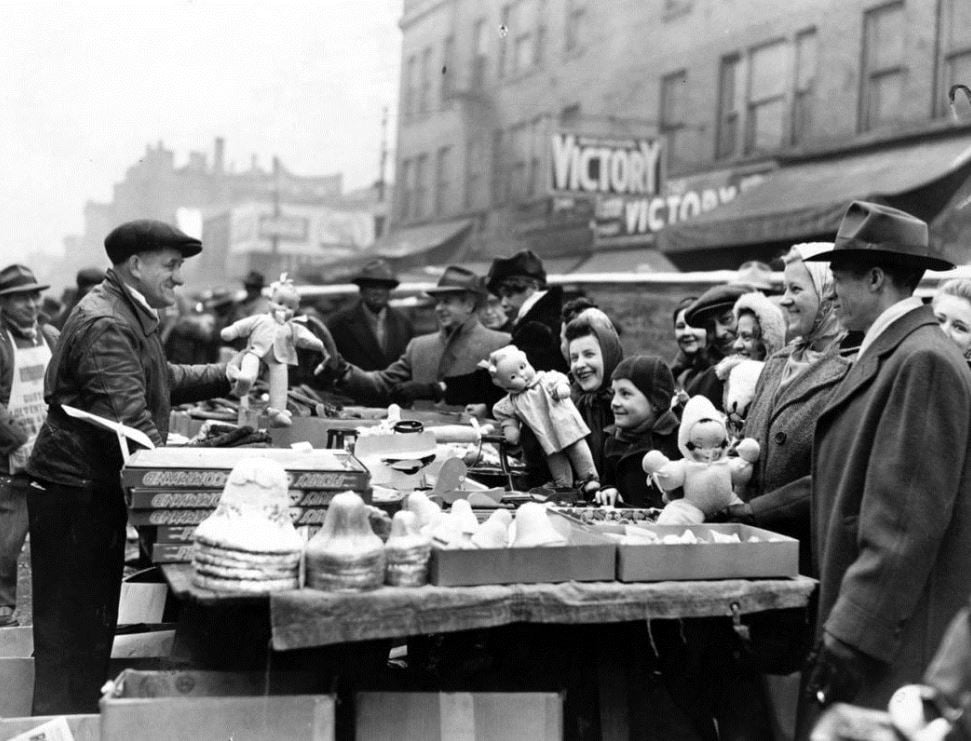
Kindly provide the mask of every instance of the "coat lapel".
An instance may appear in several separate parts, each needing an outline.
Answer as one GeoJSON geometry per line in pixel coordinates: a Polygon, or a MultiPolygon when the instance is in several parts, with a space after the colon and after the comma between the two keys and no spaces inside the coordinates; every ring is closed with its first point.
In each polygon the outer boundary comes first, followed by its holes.
{"type": "MultiPolygon", "coordinates": [[[[846,374],[848,364],[826,362],[832,359],[827,355],[822,358],[786,385],[779,388],[773,407],[772,419],[776,418],[789,406],[800,403],[808,396],[813,395],[822,387],[837,384],[846,374]]],[[[774,358],[769,361],[779,366],[770,370],[782,376],[788,355],[774,358]]],[[[830,352],[838,357],[838,348],[831,348],[830,352]]]]}

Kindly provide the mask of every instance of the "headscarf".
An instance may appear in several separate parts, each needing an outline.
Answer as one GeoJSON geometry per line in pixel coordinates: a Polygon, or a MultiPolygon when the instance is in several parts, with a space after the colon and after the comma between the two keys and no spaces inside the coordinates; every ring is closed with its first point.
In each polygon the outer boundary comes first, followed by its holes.
{"type": "Polygon", "coordinates": [[[834,281],[828,262],[806,261],[812,255],[832,250],[832,243],[804,243],[792,246],[803,264],[808,271],[820,301],[819,308],[809,333],[803,337],[794,338],[793,347],[783,373],[780,385],[784,385],[819,359],[825,352],[842,338],[844,332],[838,321],[834,308],[833,291],[834,281]]]}

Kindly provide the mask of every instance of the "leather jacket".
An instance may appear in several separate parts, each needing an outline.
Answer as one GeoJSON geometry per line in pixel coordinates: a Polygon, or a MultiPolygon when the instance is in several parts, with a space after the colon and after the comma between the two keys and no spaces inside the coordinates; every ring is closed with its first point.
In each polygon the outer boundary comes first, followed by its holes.
{"type": "Polygon", "coordinates": [[[45,377],[45,399],[49,406],[47,420],[39,433],[27,470],[33,478],[64,485],[85,487],[102,481],[116,486],[123,459],[115,434],[66,415],[61,405],[69,405],[141,430],[159,447],[166,442],[171,405],[225,395],[229,390],[225,364],[183,365],[167,363],[160,338],[158,317],[135,299],[113,270],[108,271],[105,281],[84,297],[65,324],[45,377]]]}

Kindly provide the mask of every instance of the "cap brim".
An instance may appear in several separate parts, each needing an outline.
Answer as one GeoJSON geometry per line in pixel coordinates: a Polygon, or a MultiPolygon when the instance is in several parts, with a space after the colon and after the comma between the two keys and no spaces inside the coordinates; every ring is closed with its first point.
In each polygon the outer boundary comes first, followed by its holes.
{"type": "Polygon", "coordinates": [[[202,249],[202,244],[186,244],[188,245],[183,245],[178,248],[184,258],[188,258],[193,257],[201,253],[202,249]]]}
{"type": "Polygon", "coordinates": [[[360,287],[367,285],[378,285],[390,288],[394,288],[400,285],[400,281],[394,280],[375,278],[356,278],[351,280],[351,283],[358,285],[360,287]]]}
{"type": "Polygon", "coordinates": [[[3,290],[0,290],[0,296],[6,295],[10,295],[18,293],[27,293],[47,290],[51,286],[42,284],[27,284],[29,285],[18,286],[3,290]]]}
{"type": "Polygon", "coordinates": [[[927,256],[876,249],[865,249],[843,248],[830,250],[806,257],[804,261],[832,262],[840,257],[870,259],[877,258],[886,259],[889,264],[936,271],[947,271],[956,268],[955,264],[943,259],[927,256]]]}
{"type": "Polygon", "coordinates": [[[454,287],[442,287],[440,288],[434,288],[426,289],[425,293],[430,296],[453,294],[464,293],[468,293],[474,295],[479,295],[479,292],[468,288],[454,287]]]}

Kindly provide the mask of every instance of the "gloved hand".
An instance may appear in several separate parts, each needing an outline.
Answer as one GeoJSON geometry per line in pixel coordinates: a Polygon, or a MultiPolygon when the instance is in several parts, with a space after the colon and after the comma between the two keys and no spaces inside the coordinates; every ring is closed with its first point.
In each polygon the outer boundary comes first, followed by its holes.
{"type": "Polygon", "coordinates": [[[403,404],[409,404],[418,399],[424,399],[438,401],[442,399],[443,395],[443,391],[438,382],[428,382],[406,381],[393,385],[390,391],[391,400],[396,403],[403,404]]]}
{"type": "Polygon", "coordinates": [[[737,523],[751,525],[755,524],[754,516],[750,504],[745,503],[731,505],[713,514],[707,518],[707,522],[718,523],[737,523]]]}
{"type": "Polygon", "coordinates": [[[876,667],[879,662],[849,645],[824,632],[823,640],[811,658],[811,666],[806,691],[812,701],[824,707],[836,702],[852,703],[857,696],[866,675],[876,667]]]}

